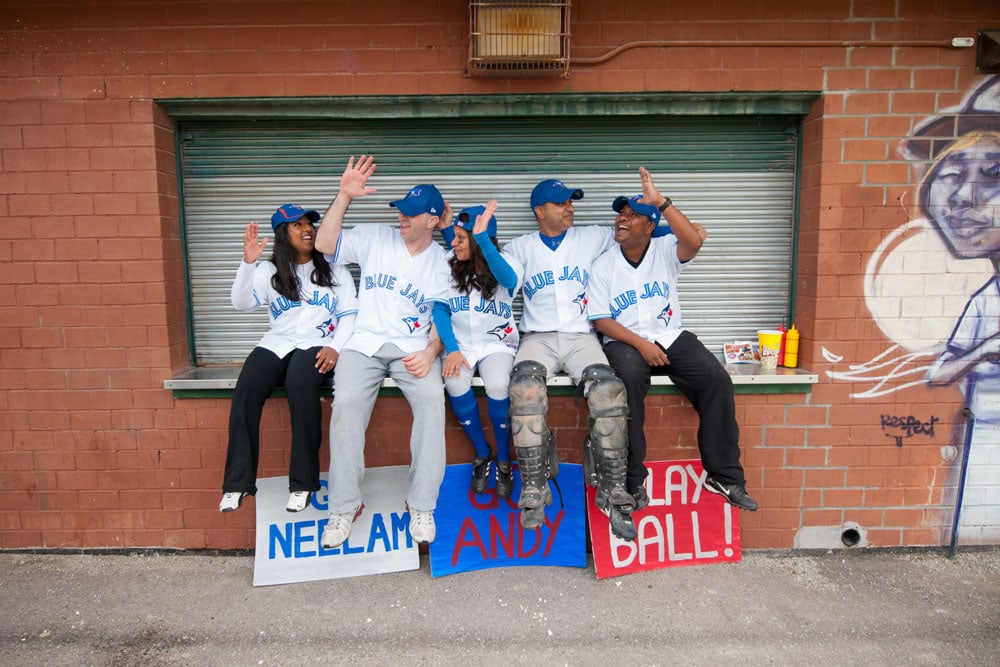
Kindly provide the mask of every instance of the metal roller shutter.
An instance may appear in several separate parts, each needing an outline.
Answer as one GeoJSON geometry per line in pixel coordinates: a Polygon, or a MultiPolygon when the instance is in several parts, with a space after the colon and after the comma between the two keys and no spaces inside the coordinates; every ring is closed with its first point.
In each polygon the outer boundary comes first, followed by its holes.
{"type": "Polygon", "coordinates": [[[706,226],[710,238],[694,263],[682,275],[680,286],[686,324],[718,355],[724,341],[754,337],[757,328],[772,328],[787,318],[792,280],[799,115],[629,116],[573,115],[529,117],[218,120],[178,120],[178,137],[195,365],[240,364],[267,327],[267,312],[237,313],[229,304],[229,289],[242,252],[242,229],[252,219],[265,225],[276,206],[289,201],[323,212],[335,194],[347,157],[363,153],[375,154],[379,168],[370,183],[379,189],[376,195],[352,203],[346,225],[364,222],[395,223],[395,211],[386,205],[416,183],[434,182],[454,209],[497,198],[500,242],[537,228],[527,202],[531,188],[541,179],[556,177],[585,190],[585,199],[576,206],[577,224],[611,224],[610,203],[616,195],[639,193],[638,166],[650,168],[658,186],[693,220],[706,226]]]}

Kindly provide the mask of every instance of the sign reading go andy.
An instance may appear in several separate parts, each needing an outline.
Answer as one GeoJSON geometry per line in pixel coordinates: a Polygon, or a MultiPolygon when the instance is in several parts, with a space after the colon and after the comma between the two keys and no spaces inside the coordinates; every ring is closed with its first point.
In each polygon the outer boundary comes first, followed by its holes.
{"type": "Polygon", "coordinates": [[[471,464],[448,465],[436,512],[437,538],[429,547],[431,572],[434,577],[479,569],[528,565],[586,567],[585,520],[582,465],[560,463],[557,480],[549,483],[555,497],[552,505],[546,507],[544,525],[528,531],[521,526],[517,500],[521,491],[519,468],[514,465],[514,485],[511,498],[499,499],[491,485],[482,495],[470,492],[471,464]]]}

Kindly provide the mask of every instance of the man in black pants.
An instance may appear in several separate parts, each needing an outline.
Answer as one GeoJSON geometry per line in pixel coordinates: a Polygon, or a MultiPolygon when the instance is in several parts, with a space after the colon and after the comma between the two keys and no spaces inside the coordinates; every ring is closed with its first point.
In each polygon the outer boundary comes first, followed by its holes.
{"type": "Polygon", "coordinates": [[[605,339],[604,351],[612,368],[625,385],[629,408],[627,490],[634,497],[636,510],[647,506],[649,500],[643,485],[647,472],[644,463],[646,454],[644,402],[652,374],[669,376],[698,412],[700,419],[697,440],[703,466],[708,474],[704,488],[724,496],[729,503],[744,510],[757,510],[757,503],[746,493],[744,472],[740,462],[739,436],[731,378],[713,354],[690,332],[683,329],[676,281],[684,265],[696,256],[706,236],[702,226],[694,224],[657,190],[647,169],[640,167],[643,193],[630,198],[616,197],[611,207],[616,213],[614,235],[619,247],[608,250],[592,264],[588,294],[588,316],[605,339]],[[672,234],[652,239],[652,234],[662,218],[669,224],[672,234]]]}

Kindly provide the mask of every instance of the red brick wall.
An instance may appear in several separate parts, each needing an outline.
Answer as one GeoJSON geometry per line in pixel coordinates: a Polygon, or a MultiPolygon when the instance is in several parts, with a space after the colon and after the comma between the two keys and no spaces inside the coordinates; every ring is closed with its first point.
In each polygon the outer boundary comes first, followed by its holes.
{"type": "MultiPolygon", "coordinates": [[[[920,119],[957,102],[975,82],[974,51],[944,48],[943,41],[1000,23],[1000,8],[989,2],[890,1],[645,3],[580,0],[573,6],[572,43],[576,62],[566,79],[478,79],[465,76],[467,10],[462,3],[414,2],[70,2],[7,0],[0,9],[0,267],[4,283],[0,311],[0,547],[119,547],[246,548],[253,545],[252,512],[223,516],[217,512],[228,400],[175,400],[162,381],[188,365],[183,271],[171,122],[152,100],[158,98],[667,91],[823,91],[804,125],[797,316],[802,335],[801,363],[822,376],[811,394],[738,396],[750,491],[763,504],[760,513],[742,515],[744,546],[789,548],[802,527],[860,523],[874,546],[942,544],[948,539],[956,464],[941,457],[941,447],[957,443],[960,397],[954,388],[918,388],[860,402],[849,385],[828,380],[822,348],[831,345],[848,360],[870,360],[888,345],[865,308],[861,285],[866,258],[884,235],[907,219],[905,196],[914,189],[915,175],[895,149],[920,119]],[[935,438],[912,438],[900,449],[879,429],[881,414],[939,416],[935,438]],[[632,49],[604,58],[612,49],[636,40],[669,40],[677,46],[632,49]]],[[[694,412],[677,396],[651,397],[648,424],[653,459],[694,456],[694,412]]],[[[370,465],[406,463],[408,412],[402,399],[383,399],[377,407],[384,427],[372,428],[368,452],[370,465]]],[[[262,476],[286,471],[287,414],[281,401],[270,401],[263,422],[262,476]]],[[[577,460],[586,420],[569,398],[558,397],[551,412],[564,459],[577,460]]],[[[469,447],[449,421],[449,461],[466,461],[469,447]]]]}

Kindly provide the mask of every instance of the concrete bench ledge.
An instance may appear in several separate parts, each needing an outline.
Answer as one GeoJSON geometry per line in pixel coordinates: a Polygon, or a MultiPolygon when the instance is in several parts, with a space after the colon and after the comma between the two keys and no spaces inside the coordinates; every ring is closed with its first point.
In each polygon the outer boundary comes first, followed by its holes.
{"type": "MultiPolygon", "coordinates": [[[[818,374],[799,368],[778,368],[775,372],[764,373],[758,364],[733,364],[725,366],[732,378],[734,385],[766,386],[778,388],[784,386],[818,384],[818,374]]],[[[230,390],[234,388],[240,371],[240,366],[227,366],[223,367],[198,367],[176,375],[164,381],[164,388],[175,391],[230,390]]],[[[559,375],[549,379],[547,383],[549,387],[557,388],[562,387],[569,388],[573,386],[569,377],[564,375],[559,375]]],[[[668,386],[673,384],[669,378],[664,376],[653,376],[652,386],[668,386]]],[[[396,388],[396,383],[387,377],[382,383],[382,389],[396,388]]],[[[473,386],[482,387],[482,380],[476,376],[473,380],[473,386]]]]}

